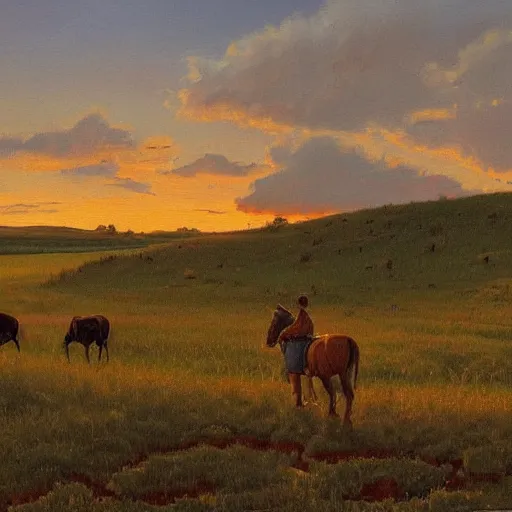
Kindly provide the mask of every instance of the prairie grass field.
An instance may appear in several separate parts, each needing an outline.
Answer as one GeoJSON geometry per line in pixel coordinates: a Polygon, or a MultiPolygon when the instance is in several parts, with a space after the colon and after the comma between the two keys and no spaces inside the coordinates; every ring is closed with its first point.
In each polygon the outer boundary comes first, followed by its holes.
{"type": "MultiPolygon", "coordinates": [[[[512,194],[497,194],[454,200],[386,207],[260,230],[179,238],[147,247],[88,252],[0,255],[0,310],[18,317],[22,328],[20,355],[11,342],[0,348],[0,510],[24,511],[147,510],[208,511],[441,511],[512,507],[512,194]],[[305,409],[295,410],[279,350],[264,347],[271,316],[278,302],[295,312],[296,297],[307,292],[316,333],[347,333],[359,343],[361,358],[351,431],[326,415],[328,399],[319,381],[314,381],[319,403],[308,400],[305,409]],[[71,364],[65,358],[62,343],[72,315],[104,314],[111,320],[110,361],[98,363],[95,349],[87,366],[82,345],[70,344],[71,364]]],[[[338,394],[338,412],[343,413],[344,399],[338,394]]]]}

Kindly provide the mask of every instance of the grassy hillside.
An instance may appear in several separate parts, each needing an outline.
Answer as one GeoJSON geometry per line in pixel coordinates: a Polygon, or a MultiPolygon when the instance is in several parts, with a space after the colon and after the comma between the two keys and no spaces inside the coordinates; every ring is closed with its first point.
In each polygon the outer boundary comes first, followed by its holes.
{"type": "Polygon", "coordinates": [[[420,292],[423,296],[435,295],[445,291],[463,293],[467,297],[480,293],[489,294],[491,300],[507,298],[510,292],[507,279],[511,277],[512,249],[512,194],[497,194],[457,200],[394,206],[329,217],[279,228],[178,240],[154,250],[142,259],[137,255],[83,266],[79,272],[63,276],[60,285],[121,290],[149,290],[153,293],[179,294],[180,298],[203,296],[208,301],[215,297],[224,300],[283,298],[290,301],[300,292],[307,292],[321,302],[340,301],[350,303],[355,300],[390,299],[396,294],[420,292]]]}

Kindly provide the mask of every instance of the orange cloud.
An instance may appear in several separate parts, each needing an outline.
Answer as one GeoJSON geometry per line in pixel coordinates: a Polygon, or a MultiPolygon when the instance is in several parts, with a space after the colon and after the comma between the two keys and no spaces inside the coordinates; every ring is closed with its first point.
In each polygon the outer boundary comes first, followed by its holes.
{"type": "Polygon", "coordinates": [[[440,109],[426,109],[418,111],[412,113],[407,116],[407,121],[411,124],[422,122],[431,121],[437,121],[451,119],[455,119],[457,114],[456,105],[453,108],[449,109],[444,108],[440,109]]]}
{"type": "MultiPolygon", "coordinates": [[[[177,155],[179,148],[169,136],[151,136],[136,146],[128,130],[113,128],[99,115],[91,115],[84,118],[68,130],[33,135],[24,142],[17,139],[3,137],[4,145],[0,144],[0,168],[32,172],[45,172],[62,176],[62,180],[72,180],[75,184],[80,179],[81,186],[108,187],[112,190],[123,190],[139,194],[153,195],[152,182],[154,177],[160,169],[168,169],[177,155]],[[17,150],[8,152],[4,149],[9,144],[14,147],[13,141],[18,142],[17,150]],[[118,140],[130,142],[117,144],[118,140]]],[[[36,211],[25,211],[30,217],[35,215],[36,211]]]]}
{"type": "Polygon", "coordinates": [[[491,167],[485,167],[482,162],[473,157],[465,155],[461,147],[455,145],[451,146],[431,147],[417,143],[413,138],[403,131],[394,131],[374,128],[368,131],[368,138],[364,149],[375,157],[380,154],[388,163],[391,167],[402,164],[413,166],[430,174],[442,174],[457,180],[466,190],[477,189],[486,191],[512,190],[512,172],[498,172],[491,167]]]}
{"type": "Polygon", "coordinates": [[[205,122],[224,121],[231,122],[243,128],[254,128],[273,135],[286,134],[294,131],[297,127],[281,122],[274,121],[273,116],[258,113],[255,108],[247,111],[228,101],[218,102],[211,104],[206,104],[196,100],[192,91],[188,89],[181,89],[178,93],[178,97],[181,102],[181,106],[175,115],[179,118],[205,122]]]}
{"type": "Polygon", "coordinates": [[[477,40],[471,42],[458,52],[459,60],[452,68],[443,68],[434,62],[427,64],[423,71],[423,75],[426,82],[433,86],[441,85],[454,84],[461,79],[473,68],[488,58],[490,54],[503,47],[512,43],[512,30],[500,29],[493,28],[484,32],[477,40]]]}

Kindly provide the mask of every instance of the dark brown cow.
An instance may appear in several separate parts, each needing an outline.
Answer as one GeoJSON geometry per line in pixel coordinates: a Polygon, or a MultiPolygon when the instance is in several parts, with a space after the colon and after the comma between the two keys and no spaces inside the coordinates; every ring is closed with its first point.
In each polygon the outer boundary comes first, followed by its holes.
{"type": "Polygon", "coordinates": [[[17,338],[19,330],[19,322],[16,318],[4,313],[0,313],[0,346],[4,345],[10,341],[14,342],[19,353],[20,350],[19,342],[17,338]]]}
{"type": "Polygon", "coordinates": [[[102,349],[105,348],[108,363],[109,355],[107,342],[110,330],[110,324],[107,318],[101,315],[93,315],[84,317],[76,316],[72,318],[68,331],[65,337],[64,345],[68,361],[70,361],[68,345],[73,341],[81,343],[85,349],[85,353],[88,363],[90,363],[89,352],[90,345],[95,342],[99,348],[99,352],[98,361],[101,361],[102,349]]]}

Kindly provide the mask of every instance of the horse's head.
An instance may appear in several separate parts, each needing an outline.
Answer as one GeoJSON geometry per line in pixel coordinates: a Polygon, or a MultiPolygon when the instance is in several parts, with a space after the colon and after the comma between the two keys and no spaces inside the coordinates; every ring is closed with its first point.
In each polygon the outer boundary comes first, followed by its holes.
{"type": "Polygon", "coordinates": [[[273,316],[268,332],[266,344],[269,347],[273,347],[276,345],[279,335],[283,329],[287,327],[293,323],[295,319],[293,315],[281,305],[278,305],[274,312],[273,316]]]}

